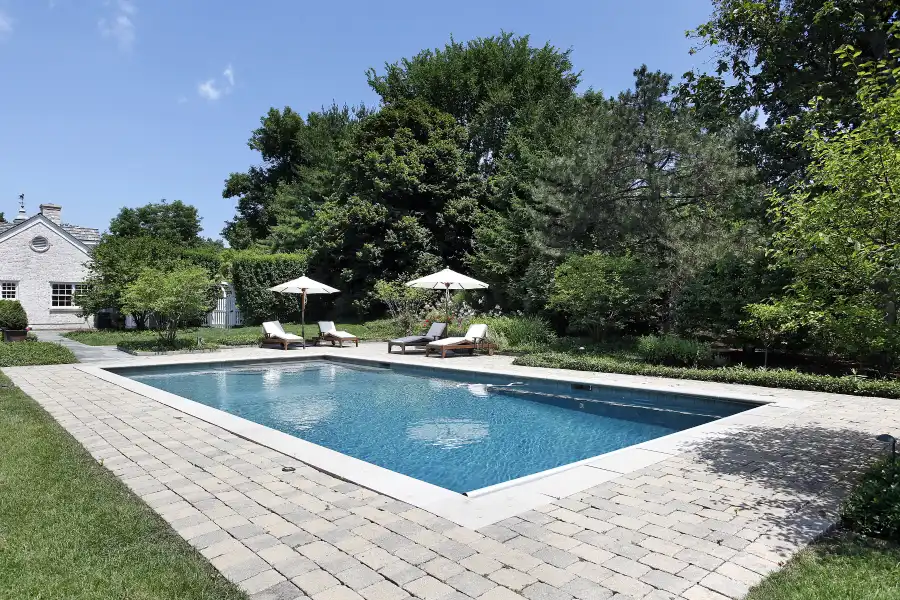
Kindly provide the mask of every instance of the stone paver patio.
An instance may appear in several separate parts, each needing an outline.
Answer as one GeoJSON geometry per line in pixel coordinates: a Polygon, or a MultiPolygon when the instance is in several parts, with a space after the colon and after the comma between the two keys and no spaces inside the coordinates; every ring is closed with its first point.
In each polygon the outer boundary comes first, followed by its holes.
{"type": "MultiPolygon", "coordinates": [[[[474,531],[410,505],[324,473],[270,449],[68,365],[3,369],[13,382],[36,400],[98,460],[111,470],[229,578],[258,600],[389,600],[413,597],[425,600],[544,600],[629,598],[708,600],[742,597],[748,589],[835,521],[838,505],[856,475],[881,448],[873,436],[899,429],[900,401],[510,366],[511,357],[447,358],[445,364],[479,370],[545,377],[563,376],[584,381],[682,389],[689,384],[726,395],[732,392],[795,400],[789,407],[722,437],[701,440],[658,463],[474,531]]],[[[412,355],[387,357],[382,344],[363,344],[358,348],[306,350],[307,354],[341,354],[436,367],[440,359],[412,355]]],[[[217,354],[237,359],[285,356],[279,350],[241,349],[217,354]]],[[[168,357],[172,363],[209,361],[212,355],[168,357]]],[[[135,358],[130,366],[154,361],[135,358]]]]}

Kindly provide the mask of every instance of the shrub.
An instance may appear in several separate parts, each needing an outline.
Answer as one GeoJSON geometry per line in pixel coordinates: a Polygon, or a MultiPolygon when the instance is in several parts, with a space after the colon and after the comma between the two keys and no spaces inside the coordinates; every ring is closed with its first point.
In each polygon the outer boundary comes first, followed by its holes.
{"type": "Polygon", "coordinates": [[[58,344],[47,342],[27,341],[16,343],[0,343],[0,367],[6,367],[61,364],[66,364],[78,362],[74,354],[67,348],[58,344]]]}
{"type": "Polygon", "coordinates": [[[859,533],[893,540],[900,541],[900,463],[893,464],[889,458],[878,462],[866,471],[857,485],[845,501],[841,511],[841,521],[847,527],[859,533]]]}
{"type": "Polygon", "coordinates": [[[184,328],[200,319],[212,308],[214,284],[204,268],[196,266],[185,266],[166,272],[154,269],[144,269],[135,282],[126,287],[123,299],[123,306],[127,312],[143,312],[152,314],[155,327],[162,343],[168,346],[174,346],[179,328],[184,328]]]}
{"type": "Polygon", "coordinates": [[[433,291],[426,289],[409,287],[403,282],[409,278],[402,278],[396,281],[390,281],[380,280],[375,283],[374,295],[386,305],[392,318],[407,336],[419,325],[422,320],[421,316],[427,303],[433,295],[433,291]]]}
{"type": "Polygon", "coordinates": [[[300,295],[273,293],[268,288],[305,275],[309,258],[304,254],[278,254],[266,255],[249,252],[236,253],[231,263],[232,281],[236,295],[236,299],[246,323],[257,325],[264,321],[276,318],[286,321],[299,321],[301,312],[300,295]]]}
{"type": "Polygon", "coordinates": [[[713,350],[709,344],[672,335],[657,336],[652,335],[638,337],[636,348],[638,353],[645,361],[655,364],[673,366],[689,366],[693,367],[712,364],[713,358],[713,350]]]}
{"type": "Polygon", "coordinates": [[[11,300],[0,300],[0,329],[19,330],[24,330],[28,325],[27,314],[19,301],[11,300]]]}
{"type": "Polygon", "coordinates": [[[635,322],[646,320],[657,294],[652,271],[645,263],[632,256],[613,256],[600,253],[570,256],[556,269],[553,289],[550,299],[550,307],[560,310],[568,317],[571,327],[577,330],[589,332],[594,339],[599,339],[609,332],[619,330],[635,322]]]}
{"type": "Polygon", "coordinates": [[[548,322],[538,317],[524,316],[503,316],[499,317],[476,317],[472,319],[473,322],[482,321],[488,325],[488,340],[497,344],[500,350],[544,350],[555,341],[556,336],[548,322]]]}
{"type": "MultiPolygon", "coordinates": [[[[117,348],[122,351],[132,354],[140,352],[188,351],[211,350],[217,349],[221,346],[217,343],[204,342],[199,344],[196,337],[179,337],[169,342],[163,343],[159,340],[131,340],[121,341],[117,344],[117,348]]],[[[256,342],[260,339],[257,337],[256,342]]]]}
{"type": "Polygon", "coordinates": [[[731,383],[790,389],[891,398],[900,398],[900,381],[883,379],[879,380],[854,377],[835,377],[809,374],[783,369],[752,369],[740,366],[709,369],[674,367],[624,360],[609,356],[579,355],[556,352],[546,352],[517,357],[513,364],[525,366],[559,368],[586,371],[628,374],[731,383]]]}

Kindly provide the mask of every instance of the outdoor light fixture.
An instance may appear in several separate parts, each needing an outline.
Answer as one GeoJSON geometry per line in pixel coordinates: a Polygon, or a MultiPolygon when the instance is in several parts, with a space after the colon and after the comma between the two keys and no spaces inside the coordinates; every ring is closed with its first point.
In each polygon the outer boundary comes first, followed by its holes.
{"type": "Polygon", "coordinates": [[[892,448],[891,452],[892,454],[892,463],[896,463],[896,455],[897,439],[889,434],[882,434],[877,436],[875,440],[886,443],[890,443],[892,448]]]}
{"type": "Polygon", "coordinates": [[[282,469],[283,472],[293,472],[295,471],[295,467],[289,466],[284,466],[282,469]]]}

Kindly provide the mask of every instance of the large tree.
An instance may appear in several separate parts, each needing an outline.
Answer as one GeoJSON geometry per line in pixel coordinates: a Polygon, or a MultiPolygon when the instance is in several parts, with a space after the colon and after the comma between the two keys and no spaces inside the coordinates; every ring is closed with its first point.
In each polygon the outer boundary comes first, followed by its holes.
{"type": "Polygon", "coordinates": [[[759,109],[766,125],[754,137],[753,150],[763,174],[769,181],[778,184],[796,181],[810,157],[802,141],[805,129],[793,117],[801,115],[813,98],[820,98],[819,113],[830,124],[858,125],[863,112],[855,94],[855,71],[834,53],[847,43],[856,48],[862,61],[884,58],[891,49],[900,47],[900,40],[890,31],[900,12],[900,0],[759,0],[713,0],[714,11],[709,21],[690,33],[698,40],[698,47],[710,47],[716,52],[715,74],[688,73],[681,93],[691,98],[711,121],[759,109]]]}
{"type": "Polygon", "coordinates": [[[322,202],[334,192],[338,160],[358,121],[369,112],[364,108],[333,105],[318,112],[310,112],[305,120],[288,106],[281,110],[273,108],[262,118],[260,127],[253,131],[248,143],[250,149],[260,153],[262,163],[242,173],[232,173],[225,182],[223,197],[237,199],[237,216],[228,223],[222,233],[233,248],[247,248],[257,242],[268,240],[274,225],[294,217],[309,217],[322,202]]]}
{"type": "Polygon", "coordinates": [[[151,203],[135,208],[123,207],[110,223],[109,231],[112,235],[123,238],[151,237],[180,245],[197,245],[203,241],[199,236],[201,229],[201,219],[196,208],[179,200],[169,202],[163,200],[158,203],[151,203]]]}
{"type": "Polygon", "coordinates": [[[847,48],[838,57],[859,75],[855,97],[861,111],[857,126],[828,120],[831,110],[825,98],[809,106],[810,115],[802,122],[815,124],[807,129],[804,146],[812,159],[803,178],[785,195],[772,195],[772,216],[778,228],[772,247],[777,262],[795,273],[788,295],[778,301],[798,324],[808,327],[821,350],[859,357],[878,352],[892,365],[900,355],[900,325],[896,316],[900,299],[900,105],[900,85],[896,82],[900,66],[900,52],[892,51],[887,59],[863,62],[860,52],[847,48]]]}

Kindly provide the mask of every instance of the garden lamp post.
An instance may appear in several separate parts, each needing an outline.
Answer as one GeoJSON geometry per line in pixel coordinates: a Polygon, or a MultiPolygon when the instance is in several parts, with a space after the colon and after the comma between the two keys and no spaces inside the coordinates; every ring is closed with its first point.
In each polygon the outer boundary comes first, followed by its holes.
{"type": "Polygon", "coordinates": [[[876,437],[876,440],[882,442],[891,444],[891,457],[892,465],[896,465],[897,445],[897,440],[895,437],[888,434],[883,434],[876,437]]]}

